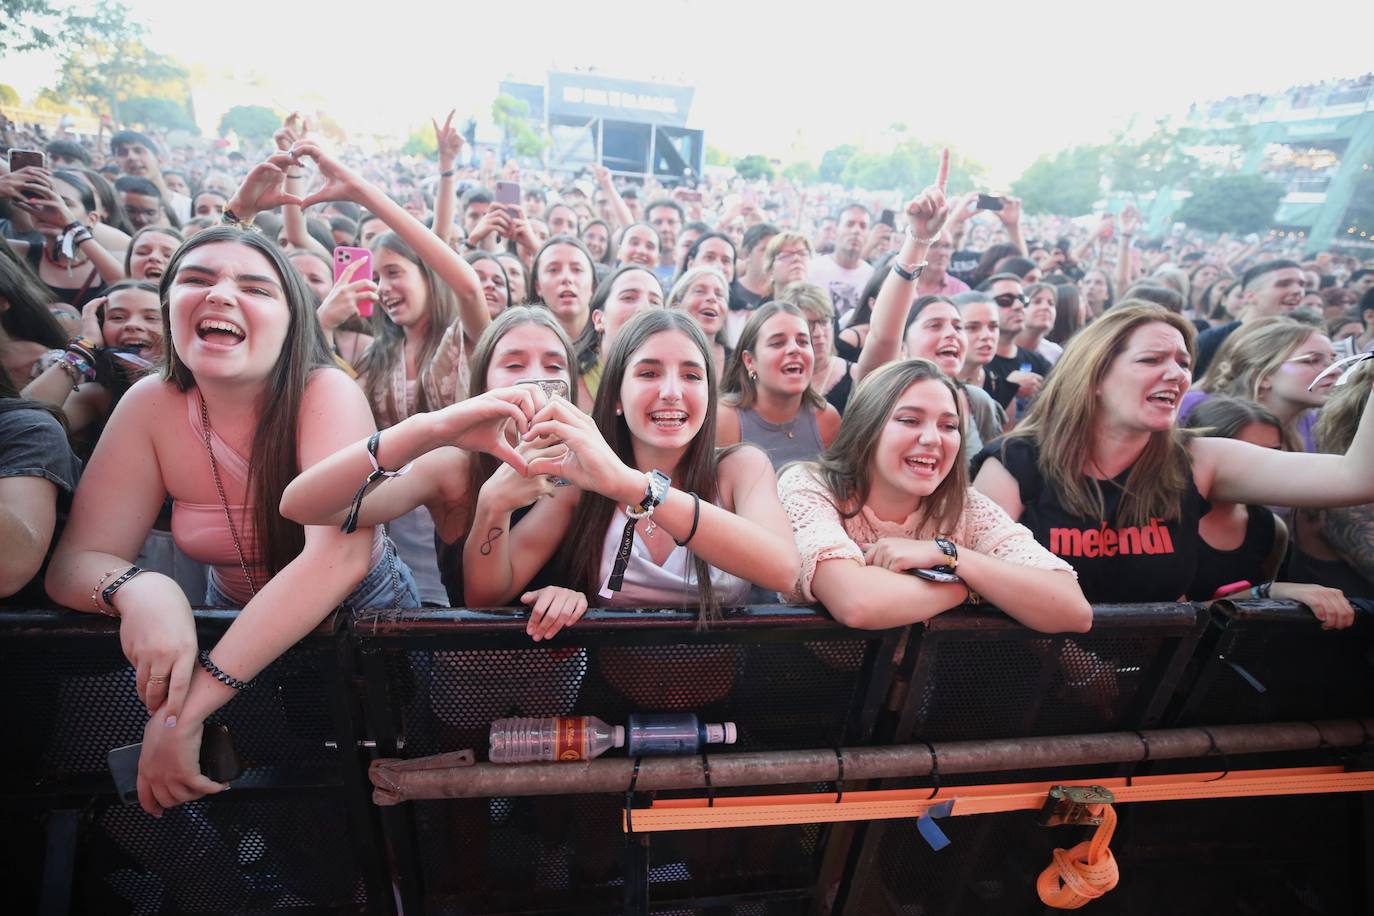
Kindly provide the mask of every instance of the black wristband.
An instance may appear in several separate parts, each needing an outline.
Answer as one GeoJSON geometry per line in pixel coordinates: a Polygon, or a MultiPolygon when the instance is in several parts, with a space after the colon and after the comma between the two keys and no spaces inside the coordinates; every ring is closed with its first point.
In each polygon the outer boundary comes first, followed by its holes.
{"type": "Polygon", "coordinates": [[[688,494],[692,497],[694,505],[693,520],[690,530],[686,538],[680,541],[674,538],[675,544],[680,547],[685,546],[693,539],[697,531],[700,518],[700,498],[695,492],[688,494]]]}
{"type": "Polygon", "coordinates": [[[129,581],[144,570],[140,567],[133,565],[101,591],[101,598],[106,606],[113,608],[113,597],[118,590],[129,581]]]}

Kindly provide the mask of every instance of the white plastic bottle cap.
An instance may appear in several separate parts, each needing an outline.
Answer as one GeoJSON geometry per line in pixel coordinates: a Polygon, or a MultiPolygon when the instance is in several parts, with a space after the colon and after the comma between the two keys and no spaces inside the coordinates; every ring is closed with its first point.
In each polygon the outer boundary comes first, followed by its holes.
{"type": "Polygon", "coordinates": [[[617,725],[613,727],[613,746],[619,748],[625,746],[625,726],[617,725]]]}

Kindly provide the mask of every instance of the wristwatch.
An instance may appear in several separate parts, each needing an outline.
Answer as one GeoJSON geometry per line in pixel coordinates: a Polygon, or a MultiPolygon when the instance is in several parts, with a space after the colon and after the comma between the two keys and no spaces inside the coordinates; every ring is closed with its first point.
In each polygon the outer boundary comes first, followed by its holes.
{"type": "Polygon", "coordinates": [[[671,484],[671,478],[659,470],[655,469],[646,474],[648,478],[644,497],[637,507],[628,507],[626,511],[630,518],[638,519],[652,514],[654,509],[665,499],[671,484]]]}
{"type": "Polygon", "coordinates": [[[936,546],[949,558],[949,562],[945,564],[952,573],[957,568],[958,562],[958,552],[957,547],[953,541],[941,535],[937,535],[934,539],[936,546]]]}

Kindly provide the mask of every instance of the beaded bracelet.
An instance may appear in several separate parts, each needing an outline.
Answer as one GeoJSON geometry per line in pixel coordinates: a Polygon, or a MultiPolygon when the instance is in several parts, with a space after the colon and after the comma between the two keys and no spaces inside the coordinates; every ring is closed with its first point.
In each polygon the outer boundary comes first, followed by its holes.
{"type": "Polygon", "coordinates": [[[101,604],[100,599],[101,590],[105,582],[109,579],[120,569],[117,567],[105,573],[99,580],[91,592],[91,600],[94,607],[97,612],[103,615],[117,618],[120,616],[117,610],[112,606],[107,607],[101,604]]]}
{"type": "Polygon", "coordinates": [[[198,655],[199,665],[218,681],[235,690],[246,690],[254,685],[255,681],[243,681],[228,674],[219,668],[210,658],[209,649],[202,649],[198,655]]]}

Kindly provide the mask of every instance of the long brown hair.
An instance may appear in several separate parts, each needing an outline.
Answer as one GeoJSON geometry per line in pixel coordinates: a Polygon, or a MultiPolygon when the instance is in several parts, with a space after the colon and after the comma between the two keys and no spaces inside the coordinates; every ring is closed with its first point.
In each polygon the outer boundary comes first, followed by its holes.
{"type": "MultiPolygon", "coordinates": [[[[765,303],[752,313],[740,334],[737,344],[721,372],[721,393],[728,396],[727,403],[739,409],[751,409],[758,399],[757,385],[743,361],[743,354],[747,352],[754,357],[763,324],[777,313],[791,314],[807,322],[807,317],[798,306],[789,302],[771,301],[765,303]]],[[[817,410],[824,410],[826,400],[809,383],[802,396],[802,405],[808,405],[817,410]]]]}
{"type": "MultiPolygon", "coordinates": [[[[1195,329],[1190,321],[1157,305],[1127,299],[1078,332],[1069,342],[1023,422],[1003,439],[1003,456],[1007,443],[1021,437],[1038,443],[1038,468],[1043,478],[1057,491],[1065,508],[1074,514],[1100,518],[1106,513],[1100,482],[1083,472],[1092,456],[1100,410],[1098,387],[1137,329],[1150,323],[1164,323],[1180,332],[1191,357],[1194,352],[1195,329]]],[[[1132,466],[1124,486],[1117,524],[1148,525],[1150,518],[1178,519],[1191,471],[1185,433],[1176,427],[1152,433],[1143,452],[1132,466]]]]}
{"type": "Polygon", "coordinates": [[[1213,394],[1224,394],[1258,401],[1260,397],[1262,385],[1304,341],[1313,335],[1324,333],[1321,329],[1281,316],[1271,316],[1253,320],[1230,335],[1217,352],[1206,373],[1199,383],[1201,389],[1213,394]]]}
{"type": "MultiPolygon", "coordinates": [[[[873,481],[873,462],[882,433],[903,393],[915,383],[930,380],[939,382],[948,389],[956,407],[961,432],[965,427],[963,402],[953,382],[933,362],[923,359],[908,359],[886,364],[865,377],[851,396],[835,439],[811,466],[832,495],[832,503],[843,518],[857,516],[870,494],[873,481]]],[[[953,531],[962,515],[969,478],[962,433],[960,447],[950,471],[930,496],[921,501],[921,524],[934,521],[940,530],[953,531]]]]}
{"type": "Polygon", "coordinates": [[[171,331],[168,305],[170,288],[186,255],[204,245],[222,242],[235,242],[262,254],[272,265],[282,283],[290,320],[280,356],[255,406],[258,420],[250,451],[247,493],[252,505],[252,521],[260,546],[261,560],[271,577],[296,558],[304,548],[304,528],[280,515],[279,506],[284,489],[300,471],[297,445],[299,417],[307,379],[315,369],[332,365],[321,330],[312,308],[309,287],[276,246],[258,233],[225,226],[203,230],[178,247],[160,283],[159,294],[162,305],[164,338],[162,377],[185,393],[197,385],[193,374],[177,354],[171,331]]]}
{"type": "MultiPolygon", "coordinates": [[[[714,373],[710,372],[711,346],[695,321],[683,311],[652,309],[636,314],[621,328],[610,350],[592,413],[596,425],[622,462],[634,467],[633,437],[625,417],[615,414],[622,383],[632,356],[655,334],[677,331],[687,336],[701,353],[708,389],[705,417],[701,428],[687,448],[676,469],[661,469],[673,475],[672,487],[697,495],[703,502],[714,503],[718,493],[716,473],[719,460],[728,450],[715,449],[717,387],[714,373]]],[[[616,510],[616,502],[597,493],[583,492],[558,557],[558,567],[571,587],[582,589],[592,601],[600,590],[601,542],[616,510]]],[[[704,625],[718,618],[719,606],[710,575],[711,567],[693,553],[692,558],[699,591],[699,621],[704,625]]]]}
{"type": "MultiPolygon", "coordinates": [[[[359,359],[356,368],[379,426],[394,424],[407,416],[406,405],[395,403],[395,395],[390,380],[397,363],[404,360],[404,329],[387,319],[382,320],[371,344],[359,359]]],[[[415,265],[425,281],[429,321],[415,364],[421,367],[427,366],[437,351],[445,333],[459,314],[455,295],[445,282],[421,259],[407,242],[394,232],[386,232],[374,239],[371,246],[374,256],[382,249],[387,249],[415,265]]],[[[430,403],[423,387],[417,380],[416,414],[436,409],[446,405],[430,403]]]]}
{"type": "Polygon", "coordinates": [[[1357,430],[1371,392],[1371,381],[1374,377],[1374,361],[1365,361],[1352,374],[1345,384],[1336,388],[1320,410],[1315,430],[1315,437],[1318,450],[1326,453],[1343,454],[1348,450],[1357,430]]]}
{"type": "MultiPolygon", "coordinates": [[[[548,329],[555,335],[565,352],[571,388],[569,394],[570,400],[576,397],[576,374],[573,345],[549,309],[520,305],[512,305],[495,318],[478,340],[469,364],[468,396],[483,394],[488,390],[487,376],[498,342],[511,330],[522,325],[535,325],[548,329]]],[[[494,474],[501,464],[501,460],[483,452],[468,452],[467,520],[464,529],[470,527],[478,493],[482,485],[494,474]]]]}

